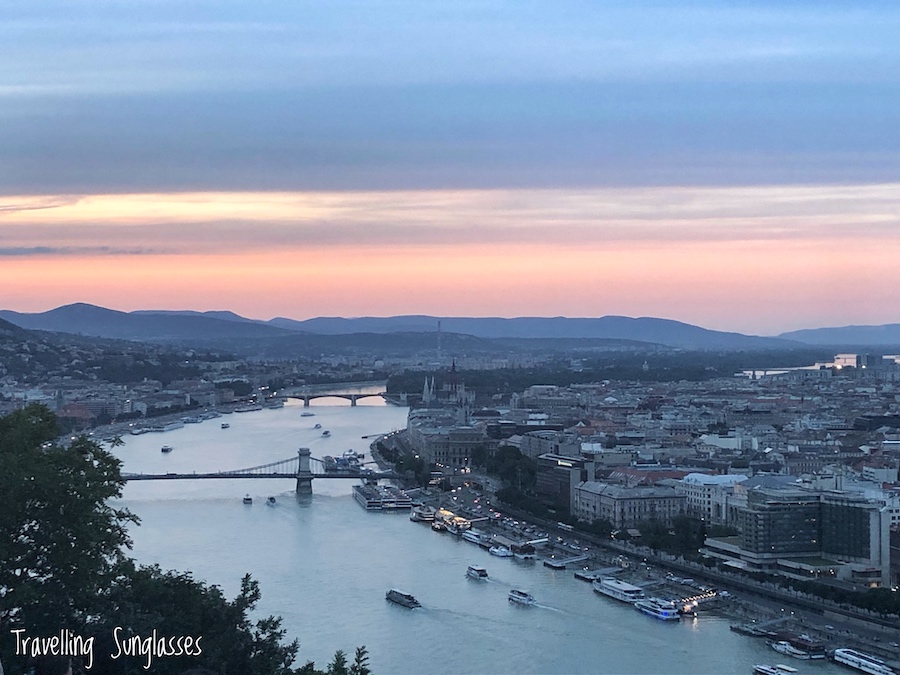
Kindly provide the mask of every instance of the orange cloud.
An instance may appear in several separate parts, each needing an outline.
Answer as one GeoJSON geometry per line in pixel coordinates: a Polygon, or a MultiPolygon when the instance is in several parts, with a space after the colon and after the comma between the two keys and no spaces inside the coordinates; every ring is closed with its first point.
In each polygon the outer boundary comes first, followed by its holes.
{"type": "Polygon", "coordinates": [[[678,319],[715,328],[763,334],[812,325],[897,321],[891,285],[897,248],[900,190],[895,186],[863,186],[842,188],[819,187],[366,193],[239,193],[62,197],[38,202],[22,196],[0,202],[0,285],[7,308],[34,312],[79,300],[121,309],[230,309],[255,318],[424,313],[443,315],[650,315],[678,319]]]}

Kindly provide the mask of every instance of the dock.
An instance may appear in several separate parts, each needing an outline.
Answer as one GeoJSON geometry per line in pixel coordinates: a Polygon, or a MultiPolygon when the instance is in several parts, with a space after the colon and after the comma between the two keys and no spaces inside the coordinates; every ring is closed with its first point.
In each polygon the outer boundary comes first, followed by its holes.
{"type": "Polygon", "coordinates": [[[562,560],[550,559],[546,559],[543,561],[543,565],[550,568],[559,570],[566,569],[567,565],[585,561],[591,556],[585,555],[578,556],[562,560]]]}

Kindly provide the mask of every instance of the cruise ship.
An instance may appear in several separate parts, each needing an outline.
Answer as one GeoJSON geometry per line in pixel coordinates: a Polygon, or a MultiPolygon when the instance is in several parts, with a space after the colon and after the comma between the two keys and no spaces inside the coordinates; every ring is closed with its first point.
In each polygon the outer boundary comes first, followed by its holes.
{"type": "Polygon", "coordinates": [[[666,621],[680,621],[681,615],[674,601],[653,597],[635,601],[634,606],[640,611],[655,618],[666,621]]]}
{"type": "Polygon", "coordinates": [[[832,657],[835,662],[845,665],[865,673],[873,675],[897,675],[896,671],[890,667],[882,660],[870,655],[848,648],[838,648],[833,651],[832,657]]]}
{"type": "Polygon", "coordinates": [[[381,486],[373,484],[353,485],[354,499],[367,510],[400,510],[412,508],[412,500],[407,494],[398,488],[391,486],[381,486]]]}
{"type": "Polygon", "coordinates": [[[592,582],[592,586],[594,591],[608,596],[623,602],[634,603],[645,598],[644,591],[639,587],[626,583],[614,578],[607,577],[603,577],[592,582]]]}

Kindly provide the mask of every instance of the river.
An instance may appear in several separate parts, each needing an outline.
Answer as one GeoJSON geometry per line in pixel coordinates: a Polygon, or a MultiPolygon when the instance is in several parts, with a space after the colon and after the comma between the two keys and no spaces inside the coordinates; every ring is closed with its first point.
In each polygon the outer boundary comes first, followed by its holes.
{"type": "MultiPolygon", "coordinates": [[[[730,632],[728,619],[709,614],[670,625],[643,615],[628,606],[593,593],[589,584],[574,579],[571,571],[554,571],[535,562],[496,558],[472,544],[409,521],[407,515],[365,512],[351,496],[351,480],[314,480],[312,496],[297,501],[291,479],[133,482],[127,485],[121,502],[141,518],[141,525],[131,529],[136,560],[194,574],[195,578],[220,586],[230,598],[236,595],[242,575],[249,571],[261,584],[260,613],[282,615],[289,636],[300,638],[299,664],[311,659],[323,668],[338,648],[351,655],[357,645],[366,645],[375,675],[568,673],[751,673],[753,663],[783,663],[789,658],[775,653],[761,641],[730,632]],[[414,594],[424,607],[411,611],[384,600],[385,591],[393,586],[414,594]],[[539,604],[527,608],[507,602],[507,592],[514,587],[530,591],[539,604]],[[487,582],[470,581],[464,574],[469,564],[485,565],[491,577],[487,582]],[[264,505],[269,494],[278,499],[275,508],[264,505]],[[246,492],[254,498],[252,506],[241,503],[246,492]]],[[[317,399],[305,410],[300,402],[289,402],[284,408],[225,416],[168,432],[125,437],[125,446],[115,449],[128,472],[197,472],[239,469],[293,457],[299,447],[310,447],[313,456],[339,455],[350,448],[368,454],[368,435],[404,428],[407,409],[384,405],[379,399],[364,399],[355,407],[340,399],[317,399]],[[327,439],[313,426],[317,423],[332,433],[327,439]],[[160,453],[163,443],[173,447],[172,453],[160,453]]],[[[789,665],[824,675],[844,671],[832,664],[793,662],[789,665]]]]}

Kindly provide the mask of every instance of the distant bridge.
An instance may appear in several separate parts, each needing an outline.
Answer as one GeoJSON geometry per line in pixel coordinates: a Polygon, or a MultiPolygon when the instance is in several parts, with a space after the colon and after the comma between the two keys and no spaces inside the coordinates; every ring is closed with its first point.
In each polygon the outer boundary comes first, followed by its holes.
{"type": "Polygon", "coordinates": [[[325,471],[324,462],[320,459],[311,457],[309,448],[299,448],[297,457],[291,458],[249,468],[227,471],[200,473],[180,473],[170,472],[162,474],[123,473],[122,478],[129,481],[196,479],[261,479],[284,478],[296,479],[296,494],[311,494],[312,490],[311,484],[313,479],[318,478],[332,479],[337,478],[352,478],[381,479],[400,478],[397,474],[390,472],[375,472],[370,469],[357,469],[353,468],[325,471]]]}
{"type": "Polygon", "coordinates": [[[314,399],[332,397],[342,398],[350,401],[351,406],[356,406],[357,400],[372,397],[386,398],[387,392],[366,393],[354,392],[311,391],[306,389],[292,390],[279,390],[278,395],[287,398],[299,399],[304,401],[304,407],[309,407],[310,401],[314,399]]]}

